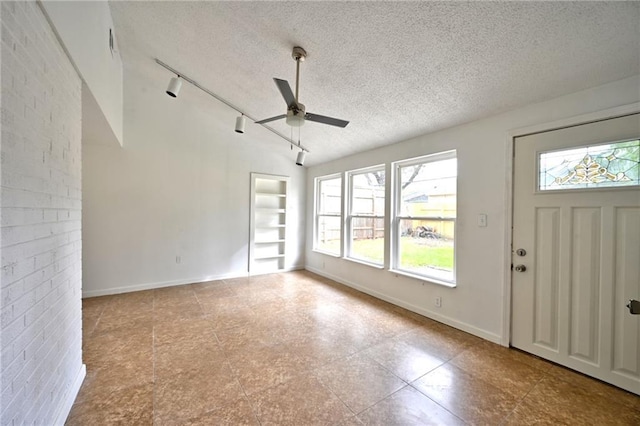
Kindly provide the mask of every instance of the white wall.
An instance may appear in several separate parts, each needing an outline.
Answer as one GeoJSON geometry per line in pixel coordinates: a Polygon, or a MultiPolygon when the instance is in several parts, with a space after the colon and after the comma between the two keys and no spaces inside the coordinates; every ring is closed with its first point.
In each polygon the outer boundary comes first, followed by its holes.
{"type": "Polygon", "coordinates": [[[449,129],[328,163],[309,168],[307,176],[307,223],[306,268],[438,320],[498,343],[509,342],[505,332],[504,299],[508,296],[507,280],[510,255],[504,244],[507,237],[509,196],[508,192],[510,161],[508,157],[509,135],[512,130],[633,103],[640,100],[640,75],[616,82],[449,129]],[[456,148],[458,160],[457,279],[457,288],[449,288],[401,276],[346,260],[325,255],[313,251],[313,186],[315,177],[418,156],[456,148]],[[477,216],[481,213],[488,214],[488,226],[484,228],[477,227],[477,216]],[[436,296],[442,297],[442,308],[436,308],[433,301],[436,296]]]}
{"type": "Polygon", "coordinates": [[[1,335],[0,339],[1,367],[1,425],[31,424],[48,425],[64,423],[85,374],[81,356],[81,81],[36,2],[1,2],[2,40],[1,50],[2,70],[1,81],[2,105],[1,186],[0,197],[2,264],[0,292],[1,335]]]}
{"type": "Polygon", "coordinates": [[[289,144],[256,125],[248,123],[246,133],[241,135],[234,132],[236,113],[216,100],[185,83],[177,100],[169,97],[164,93],[170,75],[151,62],[143,72],[125,67],[125,148],[91,145],[83,145],[83,237],[84,297],[236,276],[246,276],[248,268],[250,173],[255,172],[291,176],[288,216],[291,225],[288,233],[286,266],[290,268],[303,267],[304,235],[305,169],[295,165],[296,151],[290,151],[289,144]],[[181,264],[176,264],[176,256],[181,256],[181,264]]]}
{"type": "MultiPolygon", "coordinates": [[[[123,145],[123,66],[116,44],[113,52],[109,46],[109,33],[114,27],[109,6],[106,1],[40,1],[45,11],[86,85],[83,95],[83,143],[108,143],[123,145]]],[[[112,33],[116,42],[116,34],[112,33]]]]}

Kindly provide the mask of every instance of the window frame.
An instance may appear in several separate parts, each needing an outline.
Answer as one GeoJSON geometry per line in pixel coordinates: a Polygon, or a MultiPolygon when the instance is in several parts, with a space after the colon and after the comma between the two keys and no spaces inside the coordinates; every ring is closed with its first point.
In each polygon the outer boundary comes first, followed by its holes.
{"type": "MultiPolygon", "coordinates": [[[[354,170],[346,171],[347,191],[347,197],[345,220],[345,229],[344,254],[346,259],[379,268],[384,268],[385,264],[385,259],[387,227],[386,215],[385,215],[387,203],[386,188],[387,172],[385,164],[381,164],[354,170]],[[362,175],[377,171],[381,171],[385,173],[384,202],[384,206],[382,215],[370,214],[353,214],[354,200],[354,176],[362,175]],[[353,225],[354,219],[360,219],[360,218],[377,220],[381,219],[383,222],[383,246],[382,259],[379,263],[371,260],[353,256],[352,252],[353,240],[353,225]]],[[[375,227],[374,229],[374,240],[375,238],[375,227]]]]}
{"type": "Polygon", "coordinates": [[[402,191],[401,168],[411,166],[422,164],[427,164],[457,158],[457,150],[454,149],[413,158],[398,161],[391,163],[392,175],[392,200],[391,237],[390,272],[449,287],[457,287],[457,240],[458,236],[457,229],[458,205],[458,173],[456,172],[456,218],[449,218],[430,216],[410,216],[401,214],[402,202],[402,191]],[[452,280],[443,279],[443,278],[418,272],[414,270],[403,269],[400,265],[400,240],[401,236],[400,225],[403,220],[433,220],[453,222],[454,235],[453,242],[453,261],[452,280]]]}
{"type": "Polygon", "coordinates": [[[313,246],[312,250],[316,252],[335,257],[342,257],[344,250],[344,180],[343,173],[335,173],[330,175],[320,176],[315,178],[314,187],[314,219],[313,242],[313,246]],[[320,223],[321,217],[335,217],[339,218],[340,225],[339,252],[337,253],[331,252],[318,247],[320,223]],[[322,204],[320,198],[321,194],[320,187],[322,182],[327,181],[334,180],[336,179],[340,179],[340,214],[330,213],[324,213],[319,211],[320,207],[322,204]]]}

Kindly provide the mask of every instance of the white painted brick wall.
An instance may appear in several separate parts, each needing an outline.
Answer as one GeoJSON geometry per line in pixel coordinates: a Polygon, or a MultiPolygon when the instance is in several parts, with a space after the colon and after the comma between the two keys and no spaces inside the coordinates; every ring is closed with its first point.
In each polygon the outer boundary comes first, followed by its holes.
{"type": "Polygon", "coordinates": [[[82,370],[81,347],[81,81],[60,45],[38,5],[33,2],[2,2],[0,6],[1,34],[1,138],[0,241],[2,261],[0,275],[0,425],[51,425],[70,398],[73,384],[82,370]]]}

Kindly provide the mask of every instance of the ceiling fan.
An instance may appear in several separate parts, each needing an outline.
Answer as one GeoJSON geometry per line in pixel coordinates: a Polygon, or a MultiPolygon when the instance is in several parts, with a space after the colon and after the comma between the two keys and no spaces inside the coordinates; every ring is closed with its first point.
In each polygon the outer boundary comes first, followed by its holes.
{"type": "Polygon", "coordinates": [[[298,101],[300,62],[304,61],[307,55],[306,51],[301,47],[297,46],[293,48],[292,56],[296,63],[296,88],[295,97],[288,82],[285,80],[273,78],[287,105],[287,113],[255,122],[258,124],[262,124],[281,119],[286,117],[286,123],[293,127],[299,127],[303,125],[306,120],[339,127],[344,128],[349,124],[349,121],[334,118],[307,112],[304,105],[298,101]]]}

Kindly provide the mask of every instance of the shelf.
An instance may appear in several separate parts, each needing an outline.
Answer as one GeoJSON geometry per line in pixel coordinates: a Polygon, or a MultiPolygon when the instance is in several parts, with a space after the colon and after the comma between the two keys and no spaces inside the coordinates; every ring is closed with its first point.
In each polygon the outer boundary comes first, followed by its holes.
{"type": "Polygon", "coordinates": [[[277,272],[285,269],[287,246],[286,238],[287,230],[287,209],[290,181],[290,177],[251,173],[251,199],[249,263],[249,273],[260,273],[277,272]]]}
{"type": "Polygon", "coordinates": [[[265,196],[283,197],[286,197],[286,194],[278,193],[260,192],[256,192],[256,195],[265,196]]]}
{"type": "Polygon", "coordinates": [[[283,254],[280,254],[276,255],[272,255],[259,257],[255,257],[254,260],[264,260],[280,258],[284,258],[286,256],[283,254]]]}
{"type": "Polygon", "coordinates": [[[270,208],[259,207],[255,208],[256,211],[274,213],[285,213],[287,209],[271,208],[270,208]]]}

